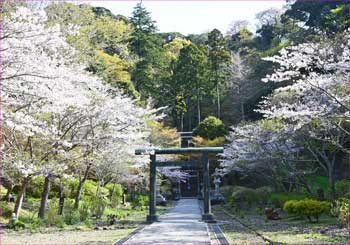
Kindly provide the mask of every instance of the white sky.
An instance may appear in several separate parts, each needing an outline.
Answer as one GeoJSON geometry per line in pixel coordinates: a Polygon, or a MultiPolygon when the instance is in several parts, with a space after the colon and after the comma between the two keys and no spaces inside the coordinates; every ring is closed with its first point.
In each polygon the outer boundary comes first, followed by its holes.
{"type": "MultiPolygon", "coordinates": [[[[220,30],[221,32],[226,33],[231,22],[237,20],[247,20],[254,24],[251,26],[254,27],[255,18],[255,14],[261,11],[272,7],[277,8],[282,8],[285,3],[283,0],[274,0],[270,1],[264,0],[256,1],[252,0],[240,1],[197,1],[179,1],[173,0],[167,1],[156,0],[150,1],[144,0],[143,3],[149,12],[151,12],[152,19],[156,21],[160,32],[169,32],[176,31],[186,35],[191,33],[198,34],[216,28],[220,30]]],[[[114,1],[104,1],[83,1],[94,6],[99,6],[104,7],[110,10],[115,14],[119,14],[130,17],[134,7],[139,1],[134,0],[114,1]]]]}

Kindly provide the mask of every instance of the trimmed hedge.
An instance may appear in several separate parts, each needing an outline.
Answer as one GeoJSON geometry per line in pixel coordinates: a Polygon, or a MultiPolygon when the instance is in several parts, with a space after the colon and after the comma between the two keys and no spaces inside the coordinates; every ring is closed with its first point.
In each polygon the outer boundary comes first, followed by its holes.
{"type": "Polygon", "coordinates": [[[316,222],[318,222],[319,218],[319,216],[323,213],[328,213],[330,209],[330,204],[329,202],[313,200],[314,199],[305,199],[303,200],[290,200],[285,203],[283,209],[286,213],[297,215],[301,217],[306,217],[311,223],[312,221],[312,217],[315,218],[316,222]]]}

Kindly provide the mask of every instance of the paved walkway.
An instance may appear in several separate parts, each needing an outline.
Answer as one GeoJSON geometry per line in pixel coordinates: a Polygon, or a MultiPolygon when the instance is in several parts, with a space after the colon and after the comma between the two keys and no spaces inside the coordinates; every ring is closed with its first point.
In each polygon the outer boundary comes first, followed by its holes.
{"type": "Polygon", "coordinates": [[[201,213],[197,199],[180,199],[177,203],[175,207],[174,207],[166,213],[160,216],[160,222],[156,222],[146,227],[138,233],[125,242],[124,244],[136,245],[143,244],[165,244],[169,245],[176,244],[194,244],[201,245],[210,244],[207,228],[207,224],[201,221],[201,213]]]}

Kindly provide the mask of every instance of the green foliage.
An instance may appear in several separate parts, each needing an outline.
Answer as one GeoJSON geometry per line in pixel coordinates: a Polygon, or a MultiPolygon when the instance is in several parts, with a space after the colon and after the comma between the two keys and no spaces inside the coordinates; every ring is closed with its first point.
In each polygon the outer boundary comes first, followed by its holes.
{"type": "Polygon", "coordinates": [[[290,200],[300,200],[304,199],[308,197],[306,194],[300,193],[272,193],[269,198],[269,202],[275,207],[278,208],[282,208],[287,201],[290,200]]]}
{"type": "Polygon", "coordinates": [[[12,221],[11,219],[8,225],[8,228],[16,230],[16,231],[21,230],[25,228],[25,224],[21,221],[17,219],[13,219],[12,221]]]}
{"type": "Polygon", "coordinates": [[[92,71],[104,79],[108,83],[115,87],[127,92],[131,97],[137,98],[139,95],[135,89],[131,81],[131,77],[129,72],[130,64],[122,59],[116,54],[112,55],[106,53],[100,50],[96,50],[94,57],[94,62],[90,64],[89,70],[92,71]]]}
{"type": "Polygon", "coordinates": [[[221,120],[213,116],[209,116],[198,125],[193,131],[193,135],[198,135],[206,139],[211,139],[211,140],[215,138],[225,136],[227,133],[227,129],[225,125],[223,124],[221,120]]]}
{"type": "Polygon", "coordinates": [[[342,226],[347,228],[349,233],[350,233],[350,199],[345,198],[341,198],[337,200],[336,199],[336,204],[335,206],[337,210],[337,214],[338,220],[339,222],[342,226]]]}
{"type": "Polygon", "coordinates": [[[31,197],[38,198],[40,198],[44,183],[44,177],[40,176],[32,178],[31,178],[26,189],[26,194],[31,197]]]}
{"type": "Polygon", "coordinates": [[[237,204],[238,207],[244,207],[246,206],[250,208],[255,203],[257,203],[258,197],[258,196],[255,190],[251,188],[240,186],[235,186],[231,195],[230,203],[234,203],[237,204]]]}
{"type": "Polygon", "coordinates": [[[80,214],[78,209],[77,211],[74,207],[74,200],[70,199],[66,199],[65,203],[64,214],[64,220],[66,224],[71,225],[78,224],[80,221],[80,214]]]}
{"type": "Polygon", "coordinates": [[[46,222],[42,219],[38,218],[33,218],[29,223],[28,225],[27,223],[27,226],[30,230],[32,232],[37,232],[41,229],[39,228],[42,227],[45,223],[46,222]]]}
{"type": "Polygon", "coordinates": [[[147,195],[138,195],[136,199],[133,203],[133,206],[136,208],[138,208],[142,210],[148,205],[149,201],[149,196],[147,195]]]}
{"type": "Polygon", "coordinates": [[[115,208],[121,203],[123,196],[124,191],[123,190],[123,186],[119,184],[116,184],[110,183],[106,185],[105,188],[109,190],[109,194],[111,202],[110,205],[114,208],[115,208]]]}
{"type": "Polygon", "coordinates": [[[343,179],[343,180],[336,181],[335,185],[335,189],[338,197],[343,197],[350,198],[350,181],[348,180],[343,179]]]}
{"type": "Polygon", "coordinates": [[[167,127],[161,122],[152,121],[148,122],[148,124],[149,128],[150,126],[151,132],[149,139],[150,143],[151,143],[156,146],[165,147],[175,147],[179,146],[180,142],[180,139],[175,128],[167,127]]]}
{"type": "MultiPolygon", "coordinates": [[[[86,197],[92,197],[96,195],[97,187],[98,189],[97,184],[95,181],[91,180],[86,180],[83,186],[82,193],[82,200],[86,197]]],[[[77,179],[73,179],[75,180],[64,180],[63,184],[65,187],[65,195],[70,198],[75,198],[76,192],[79,184],[79,180],[77,179]]],[[[99,187],[99,195],[104,197],[108,196],[109,192],[108,188],[103,187],[99,187]]]]}
{"type": "Polygon", "coordinates": [[[14,207],[10,203],[3,201],[1,203],[0,201],[1,207],[1,216],[5,217],[6,218],[10,218],[13,212],[14,207]]]}
{"type": "Polygon", "coordinates": [[[350,25],[349,19],[350,15],[349,10],[350,8],[349,3],[339,1],[313,2],[307,2],[299,0],[292,4],[291,7],[286,12],[287,15],[297,21],[305,22],[305,25],[309,27],[311,34],[321,30],[331,34],[333,34],[337,32],[341,32],[347,29],[350,25]]]}
{"type": "Polygon", "coordinates": [[[228,202],[228,203],[231,207],[244,208],[250,208],[257,205],[262,205],[268,203],[269,197],[272,191],[272,189],[271,188],[267,186],[263,186],[255,189],[242,186],[224,186],[220,188],[220,191],[228,202]]]}
{"type": "Polygon", "coordinates": [[[121,210],[116,210],[118,211],[114,211],[114,212],[107,215],[106,214],[107,218],[107,222],[111,225],[115,224],[118,220],[121,220],[125,218],[128,214],[128,212],[121,210]]]}
{"type": "Polygon", "coordinates": [[[108,204],[108,200],[105,198],[98,197],[94,197],[90,199],[89,200],[90,205],[91,209],[91,212],[92,216],[97,217],[95,218],[100,219],[102,216],[104,212],[104,211],[108,204]]]}
{"type": "Polygon", "coordinates": [[[193,138],[193,142],[196,147],[209,147],[222,146],[226,144],[226,141],[224,137],[218,137],[211,140],[212,139],[205,139],[199,136],[197,136],[193,138]]]}
{"type": "Polygon", "coordinates": [[[209,55],[208,57],[210,62],[211,73],[213,76],[214,82],[216,86],[216,91],[215,91],[217,99],[217,104],[218,108],[217,109],[218,115],[221,115],[220,103],[220,87],[219,85],[224,83],[229,73],[226,69],[221,68],[228,66],[230,63],[231,56],[229,52],[226,48],[225,40],[222,34],[218,29],[213,29],[208,35],[209,55]]]}
{"type": "Polygon", "coordinates": [[[268,203],[269,199],[270,196],[272,192],[272,188],[268,186],[264,186],[257,188],[255,191],[257,195],[258,199],[258,200],[261,204],[265,204],[268,203]]]}
{"type": "Polygon", "coordinates": [[[61,215],[62,216],[58,216],[55,221],[55,224],[57,227],[62,229],[65,228],[66,225],[64,217],[61,215]]]}
{"type": "Polygon", "coordinates": [[[158,84],[157,77],[162,69],[164,58],[163,41],[160,36],[156,35],[157,28],[154,21],[151,18],[150,13],[145,8],[142,3],[138,3],[135,7],[130,20],[133,27],[132,37],[130,41],[130,50],[140,58],[132,71],[132,80],[136,88],[143,96],[147,96],[150,94],[157,96],[158,91],[156,90],[158,84]]]}
{"type": "Polygon", "coordinates": [[[220,192],[227,200],[231,195],[234,187],[229,185],[224,185],[226,186],[221,186],[220,188],[220,192]]]}
{"type": "Polygon", "coordinates": [[[58,204],[57,200],[53,199],[48,203],[48,208],[46,212],[46,223],[51,226],[52,225],[56,224],[57,219],[59,218],[58,211],[58,204]]]}
{"type": "Polygon", "coordinates": [[[290,200],[284,203],[283,209],[285,212],[303,217],[307,217],[310,222],[312,221],[312,217],[314,217],[318,223],[319,217],[322,213],[328,213],[330,209],[330,204],[329,202],[313,200],[311,199],[306,199],[302,200],[290,200]]]}
{"type": "Polygon", "coordinates": [[[91,211],[92,207],[91,206],[91,202],[89,201],[83,200],[79,206],[79,207],[78,211],[79,209],[80,219],[82,221],[86,221],[91,215],[91,211]]]}
{"type": "Polygon", "coordinates": [[[210,90],[212,86],[207,76],[208,60],[205,53],[198,47],[192,43],[181,49],[177,64],[175,69],[173,78],[175,83],[178,84],[179,94],[185,95],[184,97],[192,99],[197,102],[197,101],[201,101],[203,96],[207,94],[210,90]]]}

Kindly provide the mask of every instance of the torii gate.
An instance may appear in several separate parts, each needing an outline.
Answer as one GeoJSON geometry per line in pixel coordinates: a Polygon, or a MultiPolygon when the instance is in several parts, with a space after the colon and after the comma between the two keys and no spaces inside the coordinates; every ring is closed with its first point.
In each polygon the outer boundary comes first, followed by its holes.
{"type": "Polygon", "coordinates": [[[174,148],[152,149],[151,151],[146,149],[136,149],[135,152],[136,155],[142,155],[149,154],[151,162],[150,165],[150,187],[149,210],[149,214],[147,217],[147,222],[151,223],[159,220],[156,214],[156,167],[175,166],[197,166],[202,163],[203,171],[203,192],[204,196],[202,220],[206,222],[213,222],[214,220],[213,214],[211,213],[210,194],[209,169],[209,162],[208,153],[222,153],[224,149],[221,147],[195,147],[191,148],[174,148]],[[188,153],[202,153],[201,162],[195,161],[178,161],[156,162],[156,154],[186,154],[188,153]]]}

